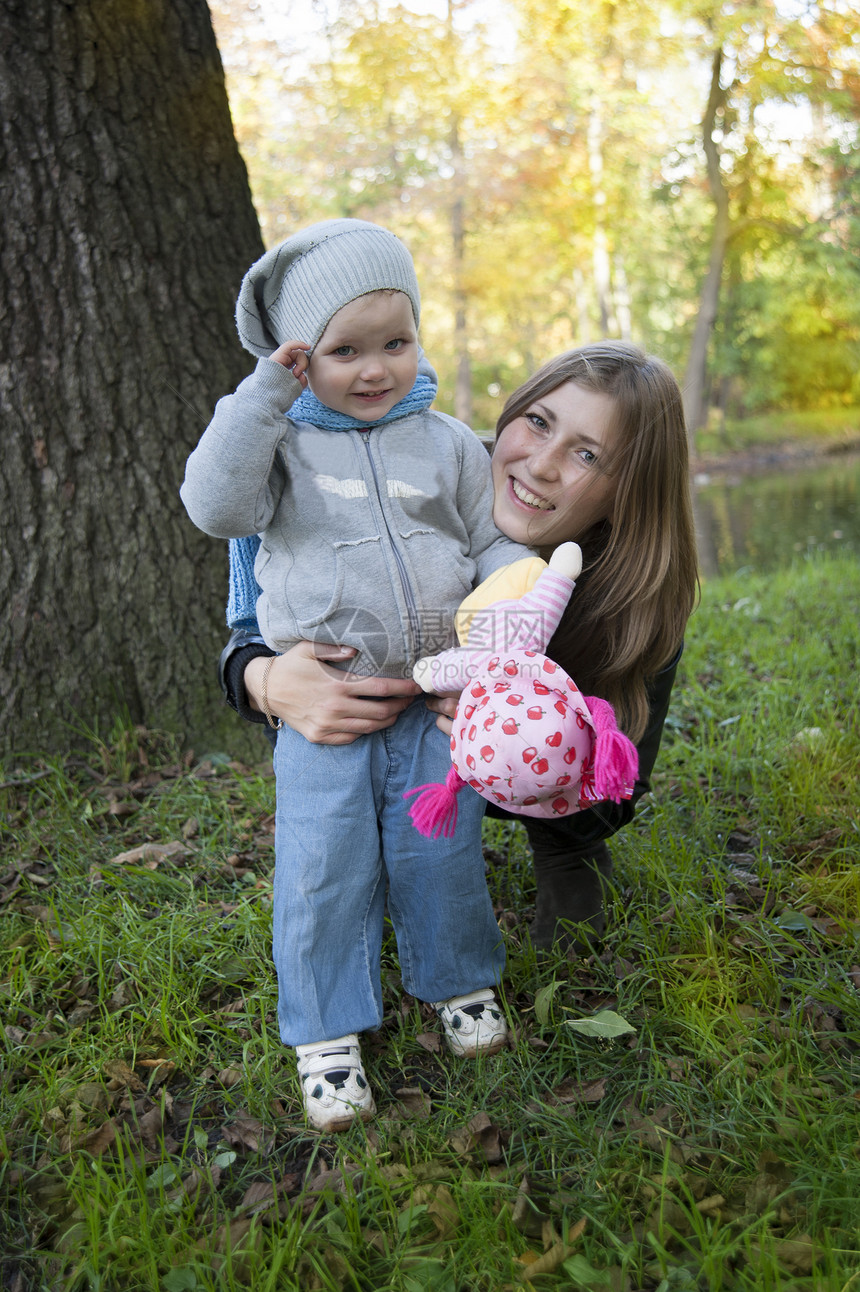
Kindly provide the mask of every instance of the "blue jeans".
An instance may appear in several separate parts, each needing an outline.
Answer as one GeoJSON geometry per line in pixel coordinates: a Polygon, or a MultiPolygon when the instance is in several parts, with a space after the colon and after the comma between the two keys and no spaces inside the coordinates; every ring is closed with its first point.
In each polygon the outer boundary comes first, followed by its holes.
{"type": "Polygon", "coordinates": [[[277,794],[273,928],[273,951],[279,986],[278,1014],[281,1039],[288,1046],[322,1041],[380,1026],[383,1018],[380,965],[386,895],[396,938],[404,987],[410,994],[432,1003],[498,983],[504,966],[504,947],[488,893],[480,837],[484,800],[467,786],[458,795],[458,823],[453,839],[427,839],[413,827],[402,793],[420,784],[443,781],[450,766],[449,744],[420,698],[401,715],[393,727],[340,747],[312,744],[286,726],[279,731],[275,755],[277,794]]]}

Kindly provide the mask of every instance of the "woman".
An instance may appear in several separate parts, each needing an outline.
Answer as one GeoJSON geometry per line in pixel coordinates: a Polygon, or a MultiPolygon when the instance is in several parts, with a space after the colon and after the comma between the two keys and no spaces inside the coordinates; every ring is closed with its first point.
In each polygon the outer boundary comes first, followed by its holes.
{"type": "MultiPolygon", "coordinates": [[[[503,533],[548,557],[559,543],[573,539],[583,548],[583,570],[564,617],[547,650],[584,692],[612,702],[620,725],[638,747],[639,775],[631,801],[602,804],[560,820],[521,819],[533,850],[537,891],[532,943],[541,950],[559,940],[570,945],[569,924],[584,924],[593,938],[604,932],[604,890],[612,871],[607,839],[632,819],[637,800],[649,789],[686,628],[697,594],[696,558],[686,438],[680,390],[667,365],[629,344],[606,341],[571,350],[546,364],[508,399],[499,420],[493,456],[494,520],[503,533]]],[[[341,744],[391,725],[420,691],[411,680],[355,678],[330,664],[348,662],[351,650],[298,644],[265,669],[271,653],[248,624],[234,633],[221,658],[221,678],[227,699],[245,718],[264,723],[266,709],[315,743],[341,744]]],[[[449,732],[456,696],[427,700],[439,715],[438,724],[449,732]]]]}

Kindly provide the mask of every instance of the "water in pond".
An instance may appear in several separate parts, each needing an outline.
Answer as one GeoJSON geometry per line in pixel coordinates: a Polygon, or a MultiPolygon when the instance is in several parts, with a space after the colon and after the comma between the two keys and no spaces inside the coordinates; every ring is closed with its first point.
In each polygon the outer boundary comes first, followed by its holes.
{"type": "Polygon", "coordinates": [[[785,566],[805,554],[820,551],[850,550],[860,556],[860,510],[857,503],[860,490],[860,454],[845,454],[822,463],[807,461],[767,472],[743,476],[721,475],[697,481],[694,490],[697,532],[701,573],[706,576],[733,572],[742,567],[765,571],[785,566]]]}

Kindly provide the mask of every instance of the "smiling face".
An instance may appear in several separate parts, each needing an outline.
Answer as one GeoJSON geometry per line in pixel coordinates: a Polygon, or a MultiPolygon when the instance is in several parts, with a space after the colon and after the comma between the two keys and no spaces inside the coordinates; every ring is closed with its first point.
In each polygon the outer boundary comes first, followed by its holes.
{"type": "Polygon", "coordinates": [[[511,539],[533,547],[552,549],[565,540],[581,541],[594,525],[612,517],[617,481],[607,470],[616,442],[614,398],[604,393],[592,391],[568,381],[537,397],[500,434],[493,453],[492,464],[495,495],[493,518],[497,527],[511,539]]]}
{"type": "Polygon", "coordinates": [[[400,291],[378,291],[359,298],[340,309],[332,317],[313,351],[307,374],[311,390],[321,402],[334,410],[368,422],[375,422],[386,414],[411,390],[417,376],[418,356],[417,331],[409,298],[400,291]]]}

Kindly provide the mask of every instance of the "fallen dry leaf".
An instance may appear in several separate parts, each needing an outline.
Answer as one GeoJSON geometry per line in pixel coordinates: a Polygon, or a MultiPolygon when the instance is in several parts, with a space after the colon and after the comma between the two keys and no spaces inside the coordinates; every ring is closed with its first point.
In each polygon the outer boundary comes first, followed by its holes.
{"type": "Polygon", "coordinates": [[[771,1207],[778,1196],[786,1194],[793,1175],[788,1165],[775,1154],[768,1150],[761,1154],[758,1164],[760,1170],[747,1187],[744,1200],[746,1210],[749,1214],[762,1215],[771,1207]]]}
{"type": "Polygon", "coordinates": [[[257,1212],[271,1207],[277,1202],[277,1186],[271,1181],[263,1181],[251,1184],[243,1196],[240,1206],[240,1210],[257,1212]]]}
{"type": "Polygon", "coordinates": [[[31,1032],[26,1038],[26,1045],[32,1049],[42,1049],[56,1041],[58,1039],[55,1033],[43,1030],[31,1032]]]}
{"type": "Polygon", "coordinates": [[[139,1122],[140,1135],[147,1147],[154,1150],[158,1147],[158,1140],[164,1129],[164,1111],[160,1105],[155,1105],[140,1117],[139,1122]]]}
{"type": "Polygon", "coordinates": [[[221,1135],[232,1148],[245,1151],[266,1153],[271,1146],[274,1136],[274,1131],[264,1126],[262,1122],[245,1113],[239,1113],[232,1123],[221,1128],[221,1135]]]}
{"type": "Polygon", "coordinates": [[[140,804],[132,800],[121,800],[113,797],[109,797],[107,811],[108,815],[118,818],[126,817],[137,813],[140,809],[140,804]]]}
{"type": "Polygon", "coordinates": [[[120,1059],[106,1062],[103,1066],[103,1070],[108,1079],[108,1090],[113,1091],[125,1088],[135,1093],[145,1093],[145,1086],[130,1066],[120,1059]]]}
{"type": "Polygon", "coordinates": [[[408,1173],[416,1179],[425,1182],[441,1181],[450,1179],[451,1173],[450,1165],[436,1160],[431,1160],[426,1162],[416,1162],[408,1169],[408,1173]]]}
{"type": "Polygon", "coordinates": [[[400,1106],[402,1114],[421,1120],[427,1119],[431,1112],[431,1102],[429,1096],[421,1089],[417,1087],[404,1087],[395,1091],[394,1096],[400,1106]]]}
{"type": "Polygon", "coordinates": [[[77,1151],[85,1151],[93,1156],[100,1156],[104,1153],[114,1144],[117,1134],[117,1127],[112,1118],[96,1129],[75,1140],[71,1147],[77,1151]]]}
{"type": "Polygon", "coordinates": [[[96,1003],[86,1002],[79,1002],[75,1007],[68,1012],[66,1020],[70,1027],[74,1028],[80,1026],[90,1018],[97,1008],[96,1003]]]}
{"type": "Polygon", "coordinates": [[[213,1163],[208,1171],[196,1168],[189,1172],[181,1181],[181,1185],[167,1196],[167,1201],[174,1202],[185,1197],[196,1201],[203,1198],[212,1190],[217,1190],[221,1176],[221,1168],[213,1163]]]}
{"type": "Polygon", "coordinates": [[[507,1141],[509,1134],[493,1123],[485,1111],[475,1115],[464,1128],[451,1134],[448,1140],[459,1155],[465,1156],[476,1149],[488,1164],[499,1162],[502,1158],[502,1143],[507,1141]]]}
{"type": "Polygon", "coordinates": [[[449,1189],[446,1185],[435,1185],[423,1184],[414,1190],[405,1211],[415,1206],[426,1205],[428,1215],[433,1222],[441,1240],[450,1237],[459,1226],[461,1219],[460,1213],[449,1189]]]}
{"type": "Polygon", "coordinates": [[[606,1080],[602,1078],[589,1082],[566,1082],[559,1086],[553,1093],[558,1103],[596,1103],[603,1099],[606,1093],[606,1080]]]}
{"type": "Polygon", "coordinates": [[[670,1160],[675,1163],[685,1163],[692,1151],[683,1144],[676,1128],[680,1128],[683,1124],[677,1111],[668,1105],[661,1106],[650,1116],[642,1115],[630,1101],[619,1111],[619,1118],[625,1121],[631,1133],[637,1136],[640,1143],[660,1154],[668,1153],[670,1160]]]}
{"type": "Polygon", "coordinates": [[[475,1115],[468,1123],[468,1128],[488,1163],[492,1163],[500,1161],[502,1157],[502,1150],[501,1146],[502,1132],[499,1126],[492,1122],[484,1111],[475,1115]]]}
{"type": "Polygon", "coordinates": [[[308,1182],[305,1192],[311,1194],[316,1194],[331,1190],[342,1193],[347,1191],[347,1181],[351,1182],[356,1191],[360,1184],[362,1170],[357,1164],[347,1163],[343,1168],[327,1169],[322,1170],[308,1182]]]}
{"type": "Polygon", "coordinates": [[[644,1232],[654,1234],[664,1244],[671,1245],[675,1234],[686,1235],[691,1232],[690,1220],[685,1210],[673,1197],[664,1193],[654,1201],[644,1223],[644,1232]]]}
{"type": "Polygon", "coordinates": [[[43,925],[50,947],[54,949],[72,940],[72,932],[68,925],[63,924],[52,907],[41,905],[29,905],[24,908],[25,913],[32,916],[43,925]]]}
{"type": "Polygon", "coordinates": [[[522,1278],[530,1282],[541,1275],[555,1272],[576,1250],[573,1245],[584,1232],[586,1225],[586,1220],[583,1216],[573,1227],[568,1234],[566,1243],[561,1241],[555,1244],[544,1254],[527,1262],[522,1274],[522,1278]]]}
{"type": "Polygon", "coordinates": [[[412,1178],[412,1173],[409,1167],[402,1163],[385,1163],[378,1168],[379,1174],[381,1178],[389,1182],[394,1183],[412,1178]]]}
{"type": "Polygon", "coordinates": [[[247,1004],[244,996],[243,996],[226,1004],[216,1011],[217,1014],[235,1015],[246,1012],[247,1008],[247,1004]]]}
{"type": "Polygon", "coordinates": [[[362,1229],[362,1237],[366,1245],[371,1247],[386,1257],[389,1251],[389,1246],[387,1238],[383,1231],[368,1228],[362,1229]]]}
{"type": "Polygon", "coordinates": [[[108,1095],[103,1085],[96,1082],[83,1082],[75,1088],[75,1100],[84,1107],[103,1113],[107,1111],[109,1102],[108,1095]]]}
{"type": "Polygon", "coordinates": [[[233,1067],[229,1067],[218,1071],[216,1080],[225,1087],[230,1088],[241,1083],[244,1077],[244,1073],[241,1069],[233,1067]]]}
{"type": "Polygon", "coordinates": [[[805,1234],[796,1239],[786,1239],[776,1243],[776,1259],[793,1273],[805,1275],[811,1273],[814,1259],[816,1255],[820,1258],[825,1254],[820,1246],[814,1244],[810,1235],[805,1234]]]}
{"type": "Polygon", "coordinates": [[[529,1238],[535,1238],[541,1236],[545,1218],[540,1199],[532,1200],[530,1194],[530,1185],[528,1177],[524,1176],[519,1186],[517,1195],[512,1214],[512,1222],[515,1228],[529,1238]]]}
{"type": "Polygon", "coordinates": [[[151,1070],[149,1081],[150,1087],[158,1086],[167,1081],[176,1068],[176,1063],[171,1060],[154,1058],[156,1059],[140,1059],[135,1062],[137,1067],[151,1070]]]}
{"type": "Polygon", "coordinates": [[[187,845],[177,840],[167,844],[156,844],[148,842],[137,847],[119,854],[110,859],[110,864],[139,864],[147,869],[154,870],[164,860],[170,857],[185,857],[190,851],[187,845]]]}
{"type": "MultiPolygon", "coordinates": [[[[262,1241],[262,1232],[252,1218],[229,1219],[215,1234],[215,1251],[225,1254],[230,1253],[230,1267],[232,1274],[244,1279],[247,1276],[250,1264],[249,1258],[250,1254],[249,1249],[258,1249],[262,1241]]],[[[207,1236],[198,1240],[196,1245],[199,1250],[206,1251],[211,1241],[207,1236]]]]}
{"type": "MultiPolygon", "coordinates": [[[[811,1273],[814,1257],[823,1257],[823,1250],[814,1243],[810,1235],[804,1234],[796,1239],[784,1239],[777,1242],[773,1248],[778,1261],[789,1273],[799,1275],[807,1275],[811,1273]]],[[[757,1244],[752,1244],[752,1252],[757,1254],[758,1248],[757,1244]]]]}
{"type": "Polygon", "coordinates": [[[16,873],[12,881],[8,886],[4,887],[0,891],[0,905],[5,904],[13,895],[20,886],[22,878],[22,873],[26,873],[26,870],[20,873],[16,873]]]}

